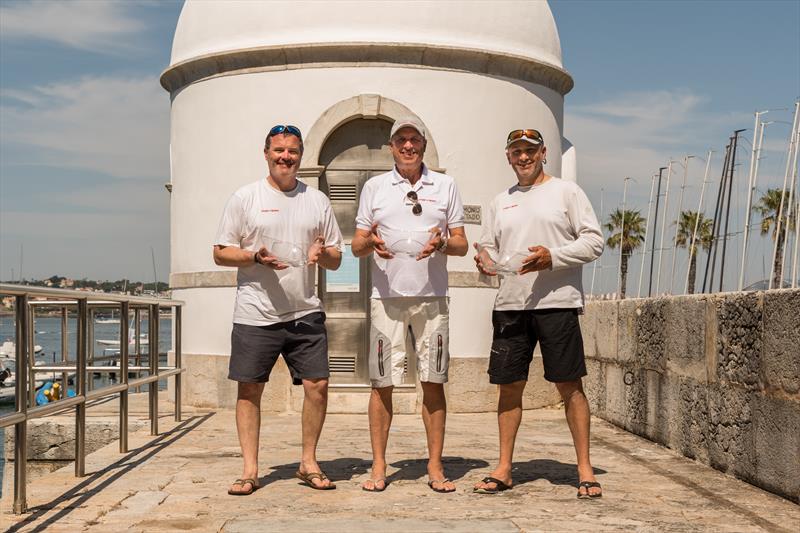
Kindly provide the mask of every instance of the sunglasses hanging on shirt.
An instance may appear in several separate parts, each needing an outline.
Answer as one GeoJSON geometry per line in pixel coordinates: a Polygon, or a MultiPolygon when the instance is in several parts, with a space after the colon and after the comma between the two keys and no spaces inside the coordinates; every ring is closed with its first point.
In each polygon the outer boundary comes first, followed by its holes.
{"type": "Polygon", "coordinates": [[[416,192],[412,190],[407,193],[406,198],[410,200],[413,204],[412,209],[412,213],[415,215],[420,215],[422,211],[422,206],[419,201],[418,196],[416,192]]]}

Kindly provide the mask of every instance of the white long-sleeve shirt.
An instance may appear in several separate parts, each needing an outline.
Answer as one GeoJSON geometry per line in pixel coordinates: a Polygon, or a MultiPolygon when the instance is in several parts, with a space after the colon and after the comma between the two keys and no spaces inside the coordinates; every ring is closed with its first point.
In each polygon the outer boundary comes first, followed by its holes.
{"type": "Polygon", "coordinates": [[[563,308],[578,308],[584,305],[582,282],[582,265],[597,259],[603,251],[603,236],[591,204],[583,190],[576,183],[552,177],[543,184],[525,187],[515,185],[495,197],[489,205],[485,218],[480,245],[494,247],[504,255],[508,252],[521,252],[529,256],[528,246],[542,246],[548,248],[552,259],[552,269],[521,275],[502,275],[494,306],[495,310],[517,310],[563,308]]]}

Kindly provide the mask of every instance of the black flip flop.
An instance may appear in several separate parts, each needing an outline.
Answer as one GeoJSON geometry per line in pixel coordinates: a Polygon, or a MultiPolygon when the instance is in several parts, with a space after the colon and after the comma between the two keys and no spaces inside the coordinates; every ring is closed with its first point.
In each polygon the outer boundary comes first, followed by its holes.
{"type": "Polygon", "coordinates": [[[579,489],[576,497],[579,499],[593,499],[602,497],[602,488],[600,483],[595,481],[594,482],[586,481],[580,481],[578,487],[578,489],[582,487],[586,489],[586,494],[582,494],[579,489]],[[598,494],[590,494],[588,489],[593,487],[600,488],[601,492],[598,494]]]}
{"type": "Polygon", "coordinates": [[[503,491],[510,490],[513,486],[505,484],[502,480],[489,476],[487,476],[480,481],[483,483],[493,483],[497,486],[493,489],[485,488],[474,488],[473,491],[474,493],[485,494],[496,494],[503,491]]]}

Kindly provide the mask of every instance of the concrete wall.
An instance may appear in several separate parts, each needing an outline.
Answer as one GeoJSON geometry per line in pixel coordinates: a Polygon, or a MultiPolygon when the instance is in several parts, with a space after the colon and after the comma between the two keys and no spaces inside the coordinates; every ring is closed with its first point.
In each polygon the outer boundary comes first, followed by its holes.
{"type": "Polygon", "coordinates": [[[586,387],[593,413],[627,430],[664,445],[692,458],[800,504],[800,290],[765,291],[589,303],[582,321],[588,368],[586,387]]]}

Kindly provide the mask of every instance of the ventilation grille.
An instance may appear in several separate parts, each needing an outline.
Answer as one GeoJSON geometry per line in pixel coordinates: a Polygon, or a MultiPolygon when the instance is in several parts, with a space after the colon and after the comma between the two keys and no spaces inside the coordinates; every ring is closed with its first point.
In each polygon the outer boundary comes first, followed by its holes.
{"type": "Polygon", "coordinates": [[[354,184],[329,184],[329,197],[331,201],[341,201],[354,202],[356,199],[357,186],[354,184]]]}
{"type": "Polygon", "coordinates": [[[355,357],[339,356],[333,356],[329,358],[330,373],[355,373],[356,360],[355,357]]]}

